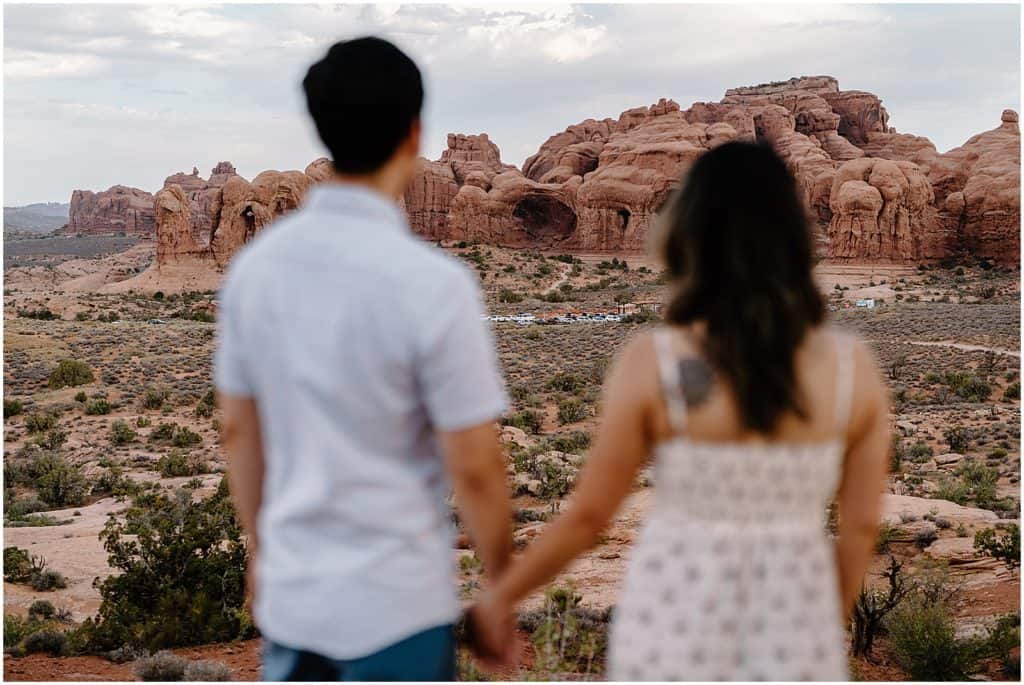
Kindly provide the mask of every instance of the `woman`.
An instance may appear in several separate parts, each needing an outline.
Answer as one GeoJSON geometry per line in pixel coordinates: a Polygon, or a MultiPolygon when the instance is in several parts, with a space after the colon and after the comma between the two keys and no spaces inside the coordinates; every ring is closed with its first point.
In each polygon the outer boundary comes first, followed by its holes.
{"type": "Polygon", "coordinates": [[[813,241],[793,177],[769,146],[730,142],[707,153],[694,165],[662,221],[663,253],[674,288],[662,328],[636,336],[622,350],[608,376],[596,442],[577,484],[572,504],[484,596],[473,615],[496,633],[521,599],[548,581],[595,542],[633,486],[637,473],[652,456],[655,467],[653,504],[633,552],[611,630],[608,671],[614,680],[846,680],[847,676],[843,624],[861,584],[874,541],[887,465],[887,396],[876,365],[864,345],[824,324],[824,301],[813,280],[813,241]],[[840,513],[837,541],[831,541],[825,530],[826,509],[837,493],[840,513]]]}

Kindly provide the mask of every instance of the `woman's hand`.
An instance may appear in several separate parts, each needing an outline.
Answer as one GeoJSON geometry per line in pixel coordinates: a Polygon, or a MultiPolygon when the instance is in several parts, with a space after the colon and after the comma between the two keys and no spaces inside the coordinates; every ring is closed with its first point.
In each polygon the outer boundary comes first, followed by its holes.
{"type": "Polygon", "coordinates": [[[486,591],[468,611],[466,617],[470,638],[470,643],[474,654],[484,668],[491,671],[511,668],[517,665],[519,652],[515,631],[515,613],[513,607],[504,603],[492,591],[486,591]]]}

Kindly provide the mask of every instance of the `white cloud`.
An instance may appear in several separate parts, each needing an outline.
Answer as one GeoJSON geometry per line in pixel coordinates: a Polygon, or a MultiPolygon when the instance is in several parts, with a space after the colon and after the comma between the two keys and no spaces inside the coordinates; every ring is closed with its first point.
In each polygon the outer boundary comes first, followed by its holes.
{"type": "Polygon", "coordinates": [[[38,52],[27,50],[7,49],[4,58],[4,78],[12,80],[34,80],[94,74],[100,71],[103,62],[97,55],[83,54],[69,54],[38,52]]]}

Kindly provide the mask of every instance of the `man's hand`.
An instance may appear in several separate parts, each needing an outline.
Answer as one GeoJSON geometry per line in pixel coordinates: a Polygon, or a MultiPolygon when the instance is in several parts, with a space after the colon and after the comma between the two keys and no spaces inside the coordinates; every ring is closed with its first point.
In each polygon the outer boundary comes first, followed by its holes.
{"type": "Polygon", "coordinates": [[[502,606],[491,593],[485,593],[466,613],[466,622],[469,635],[470,645],[475,657],[486,670],[493,671],[512,668],[517,665],[520,650],[515,631],[515,614],[510,607],[502,606]]]}

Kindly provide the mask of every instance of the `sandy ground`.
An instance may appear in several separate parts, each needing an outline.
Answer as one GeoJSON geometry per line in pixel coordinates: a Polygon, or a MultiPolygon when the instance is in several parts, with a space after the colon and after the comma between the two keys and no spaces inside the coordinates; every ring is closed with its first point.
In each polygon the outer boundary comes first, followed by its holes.
{"type": "MultiPolygon", "coordinates": [[[[211,271],[200,276],[185,266],[152,268],[152,243],[138,245],[120,255],[94,260],[69,260],[51,269],[35,267],[8,270],[7,286],[15,290],[5,301],[5,391],[34,400],[39,407],[72,405],[61,425],[70,432],[65,449],[89,469],[106,449],[106,423],[115,418],[135,419],[140,414],[137,389],[157,381],[170,384],[182,401],[150,417],[189,426],[203,434],[205,444],[195,450],[215,466],[222,465],[211,419],[197,420],[192,413],[196,394],[206,390],[213,326],[180,319],[161,327],[144,323],[151,316],[164,316],[183,305],[153,299],[151,291],[214,290],[221,275],[211,271]],[[114,372],[117,379],[90,387],[126,404],[109,416],[85,416],[72,399],[74,390],[45,390],[45,374],[59,358],[84,357],[104,376],[114,372]],[[44,305],[63,315],[64,322],[40,322],[15,318],[14,308],[44,305]],[[113,308],[125,313],[120,324],[69,321],[81,310],[94,314],[113,308]]],[[[905,442],[923,441],[940,457],[948,451],[941,433],[954,422],[993,432],[985,445],[972,446],[971,455],[982,459],[993,445],[1008,440],[1009,457],[999,463],[998,495],[1019,498],[1019,435],[1004,427],[1019,425],[1019,402],[1000,402],[1008,371],[1019,367],[1019,314],[1015,323],[1005,298],[1019,308],[1019,285],[1001,281],[1000,305],[925,304],[949,286],[930,284],[914,266],[823,264],[816,271],[817,282],[833,302],[873,297],[893,304],[899,295],[921,295],[920,305],[837,312],[836,318],[871,342],[883,365],[902,353],[911,358],[903,383],[926,399],[897,412],[893,420],[914,425],[905,442]],[[921,380],[927,372],[978,368],[989,349],[997,353],[993,398],[983,406],[928,404],[929,385],[921,380]]],[[[964,587],[956,611],[959,630],[977,630],[993,617],[1019,607],[1019,578],[991,559],[974,555],[973,532],[1001,522],[994,512],[921,496],[938,480],[953,473],[957,463],[910,463],[885,498],[884,517],[899,529],[891,548],[914,564],[932,559],[944,560],[964,587]],[[915,533],[936,515],[964,527],[963,536],[947,530],[923,550],[914,545],[915,533]]],[[[496,339],[509,386],[523,388],[543,420],[539,440],[573,431],[594,432],[598,420],[594,412],[574,424],[561,425],[557,416],[558,395],[545,387],[552,374],[568,369],[589,377],[591,366],[607,359],[635,329],[610,326],[503,328],[496,339]]],[[[496,294],[507,287],[524,294],[553,292],[566,283],[572,286],[572,305],[589,310],[614,306],[621,293],[640,301],[662,297],[656,259],[626,254],[631,271],[595,269],[612,254],[580,255],[585,272],[574,276],[569,265],[551,260],[548,274],[522,252],[480,246],[484,263],[475,262],[491,308],[498,312],[548,307],[547,302],[499,303],[496,294]]],[[[70,580],[67,589],[39,594],[22,585],[5,584],[4,611],[23,614],[34,599],[47,598],[79,620],[95,613],[100,601],[92,580],[110,573],[98,534],[109,516],[127,505],[108,498],[50,514],[71,522],[62,526],[4,529],[5,545],[16,545],[43,557],[70,580]]],[[[643,487],[630,496],[600,543],[556,579],[555,584],[575,586],[588,607],[600,609],[615,605],[634,541],[654,493],[643,487]]],[[[7,679],[50,680],[131,679],[131,664],[118,665],[93,657],[53,658],[37,656],[4,660],[7,679]]],[[[212,658],[229,663],[240,681],[257,676],[259,640],[180,651],[193,658],[212,658]]],[[[855,670],[863,678],[902,679],[883,645],[874,664],[859,664],[855,670]]],[[[117,453],[118,459],[152,462],[165,450],[145,440],[149,429],[141,429],[139,442],[117,453]]],[[[147,464],[131,468],[130,477],[173,487],[189,479],[160,478],[147,464]]],[[[520,525],[516,536],[526,544],[546,527],[545,523],[520,525]]],[[[515,506],[537,510],[552,507],[552,503],[521,495],[515,506]]],[[[599,380],[589,380],[583,398],[595,406],[599,380]]],[[[544,594],[538,591],[525,601],[525,610],[540,607],[544,594]]],[[[28,436],[21,433],[4,445],[11,454],[28,436]]],[[[887,557],[878,554],[871,563],[873,574],[881,569],[887,557]]],[[[215,473],[203,477],[207,493],[221,476],[215,473]]],[[[981,274],[968,274],[969,289],[980,283],[981,274]]],[[[460,573],[459,583],[471,586],[472,573],[460,573]]],[[[475,249],[453,250],[464,258],[475,249]]],[[[455,559],[469,552],[453,550],[455,559]]]]}

